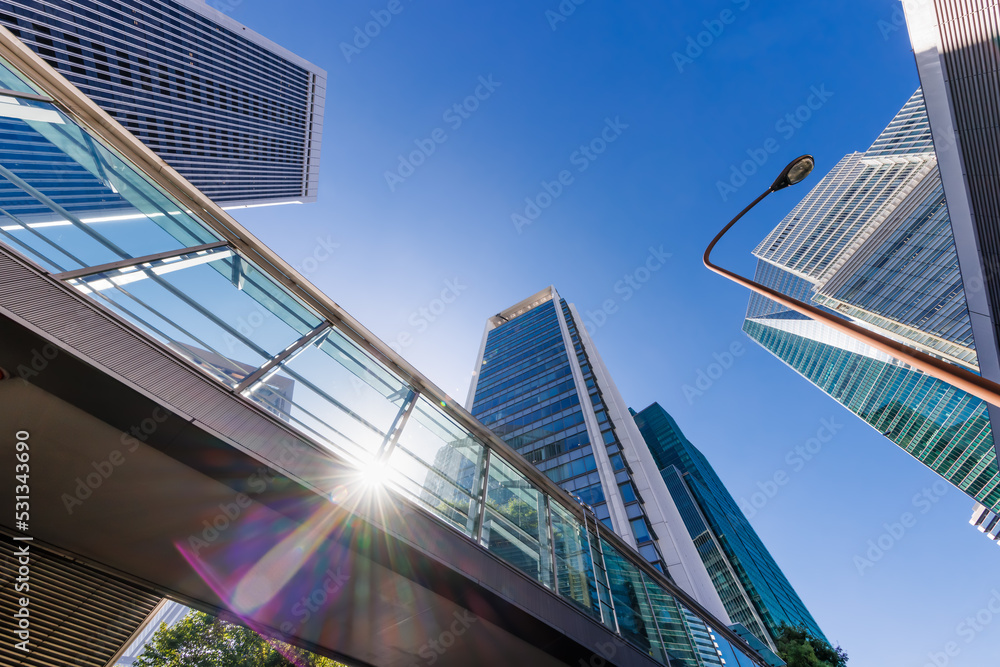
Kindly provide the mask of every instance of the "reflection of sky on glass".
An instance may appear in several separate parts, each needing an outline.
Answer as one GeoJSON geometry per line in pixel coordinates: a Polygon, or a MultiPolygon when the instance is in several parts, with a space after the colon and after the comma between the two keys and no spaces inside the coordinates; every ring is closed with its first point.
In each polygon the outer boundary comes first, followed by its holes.
{"type": "MultiPolygon", "coordinates": [[[[288,418],[310,434],[361,460],[367,460],[379,450],[391,428],[409,391],[409,387],[364,353],[337,331],[333,330],[323,334],[284,363],[276,376],[289,382],[292,405],[288,418]]],[[[254,395],[259,401],[267,398],[254,395]]]]}
{"type": "Polygon", "coordinates": [[[746,656],[716,631],[714,632],[715,640],[722,658],[724,659],[726,667],[755,667],[755,664],[746,656]]]}
{"type": "Polygon", "coordinates": [[[5,212],[0,217],[0,234],[51,270],[68,270],[216,241],[217,237],[149,183],[115,154],[95,141],[50,104],[9,98],[10,103],[45,110],[60,122],[15,119],[9,114],[0,114],[0,137],[9,148],[0,171],[0,204],[5,212]]]}
{"type": "MultiPolygon", "coordinates": [[[[267,359],[280,352],[300,337],[299,329],[307,330],[319,325],[321,319],[310,313],[289,311],[270,295],[279,288],[230,252],[222,250],[205,256],[220,258],[213,261],[189,260],[193,263],[180,270],[165,272],[158,268],[146,273],[146,278],[108,289],[106,283],[93,284],[91,295],[167,342],[179,343],[196,356],[199,350],[209,352],[256,369],[267,359]],[[234,283],[234,261],[239,269],[234,283]]],[[[101,275],[83,280],[84,284],[106,279],[101,275]]]]}

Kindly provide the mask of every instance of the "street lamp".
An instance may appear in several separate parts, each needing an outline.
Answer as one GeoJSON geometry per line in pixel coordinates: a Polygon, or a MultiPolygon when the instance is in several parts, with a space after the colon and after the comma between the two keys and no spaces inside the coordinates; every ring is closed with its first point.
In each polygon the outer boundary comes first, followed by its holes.
{"type": "Polygon", "coordinates": [[[773,289],[713,264],[710,259],[711,252],[720,239],[749,211],[771,193],[802,181],[814,168],[813,156],[803,155],[789,163],[770,187],[737,215],[717,234],[705,251],[703,261],[707,268],[751,290],[795,311],[825,324],[833,329],[874,348],[929,375],[954,386],[995,406],[1000,406],[1000,385],[977,375],[965,369],[948,363],[889,338],[872,332],[860,326],[807,303],[792,298],[773,289]]]}

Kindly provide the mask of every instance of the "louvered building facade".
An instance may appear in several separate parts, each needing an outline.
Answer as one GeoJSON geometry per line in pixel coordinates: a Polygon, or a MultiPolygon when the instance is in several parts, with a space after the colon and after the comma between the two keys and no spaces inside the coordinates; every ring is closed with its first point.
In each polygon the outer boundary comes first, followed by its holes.
{"type": "Polygon", "coordinates": [[[204,193],[225,207],[316,201],[326,80],[325,72],[199,0],[125,0],[109,3],[75,0],[15,0],[0,3],[0,23],[204,193]]]}

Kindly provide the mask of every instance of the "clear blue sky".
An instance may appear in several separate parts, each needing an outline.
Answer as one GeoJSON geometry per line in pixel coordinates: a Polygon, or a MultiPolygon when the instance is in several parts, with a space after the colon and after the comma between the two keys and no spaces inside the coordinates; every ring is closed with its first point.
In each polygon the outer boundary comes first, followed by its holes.
{"type": "MultiPolygon", "coordinates": [[[[967,524],[973,502],[953,488],[932,506],[913,499],[938,478],[741,334],[748,293],[701,268],[700,253],[718,228],[764,188],[787,161],[803,152],[815,153],[820,176],[850,151],[865,150],[919,84],[898,3],[882,0],[838,2],[617,2],[587,0],[552,28],[559,1],[484,3],[400,0],[390,22],[348,59],[341,47],[391,2],[229,2],[230,15],[329,71],[319,204],[239,212],[238,218],[386,342],[403,340],[402,354],[451,394],[463,402],[486,318],[552,283],[585,314],[613,298],[617,309],[595,333],[595,341],[626,400],[638,410],[658,400],[705,453],[737,499],[747,498],[780,470],[790,479],[750,520],[826,633],[850,653],[852,667],[923,666],[954,641],[947,665],[973,667],[997,663],[1000,617],[976,631],[962,622],[986,606],[1000,581],[1000,550],[967,524]],[[746,350],[704,394],[687,399],[683,389],[735,342],[746,350]],[[880,560],[859,574],[856,559],[907,511],[915,521],[880,560]],[[563,172],[568,185],[520,234],[510,218],[563,172]],[[723,202],[718,185],[753,151],[772,149],[759,172],[723,202]],[[844,425],[813,459],[800,466],[785,455],[816,434],[825,418],[844,425]],[[626,300],[625,280],[661,247],[672,257],[626,300]],[[806,102],[814,88],[831,95],[799,127],[777,122],[806,102]],[[411,174],[398,163],[429,138],[436,148],[411,174]],[[317,238],[338,245],[329,261],[303,264],[318,249],[317,238]],[[592,159],[577,150],[603,134],[615,140],[592,159]],[[459,296],[442,311],[435,303],[450,280],[459,296]],[[679,63],[677,58],[704,30],[702,51],[679,63]],[[449,111],[479,87],[467,118],[449,111]],[[387,184],[386,171],[404,177],[387,184]]],[[[807,191],[802,186],[772,196],[728,238],[718,260],[747,274],[754,268],[750,250],[807,191]]]]}

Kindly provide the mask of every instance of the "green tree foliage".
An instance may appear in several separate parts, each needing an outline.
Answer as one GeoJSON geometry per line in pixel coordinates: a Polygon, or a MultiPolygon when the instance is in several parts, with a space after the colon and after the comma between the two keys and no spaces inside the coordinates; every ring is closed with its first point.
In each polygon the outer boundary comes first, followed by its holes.
{"type": "Polygon", "coordinates": [[[510,521],[529,534],[533,536],[538,536],[538,512],[537,507],[531,505],[517,497],[512,497],[501,511],[510,521]]]}
{"type": "Polygon", "coordinates": [[[783,623],[779,628],[779,633],[776,642],[779,656],[786,661],[788,667],[846,667],[848,659],[846,652],[839,646],[835,648],[822,639],[814,637],[803,627],[793,627],[783,623]]]}
{"type": "Polygon", "coordinates": [[[268,641],[249,628],[224,621],[201,612],[192,611],[183,619],[171,627],[161,625],[134,664],[138,667],[293,667],[297,665],[304,667],[345,667],[340,663],[279,642],[268,641]],[[285,657],[282,652],[294,656],[294,662],[285,657]]]}

